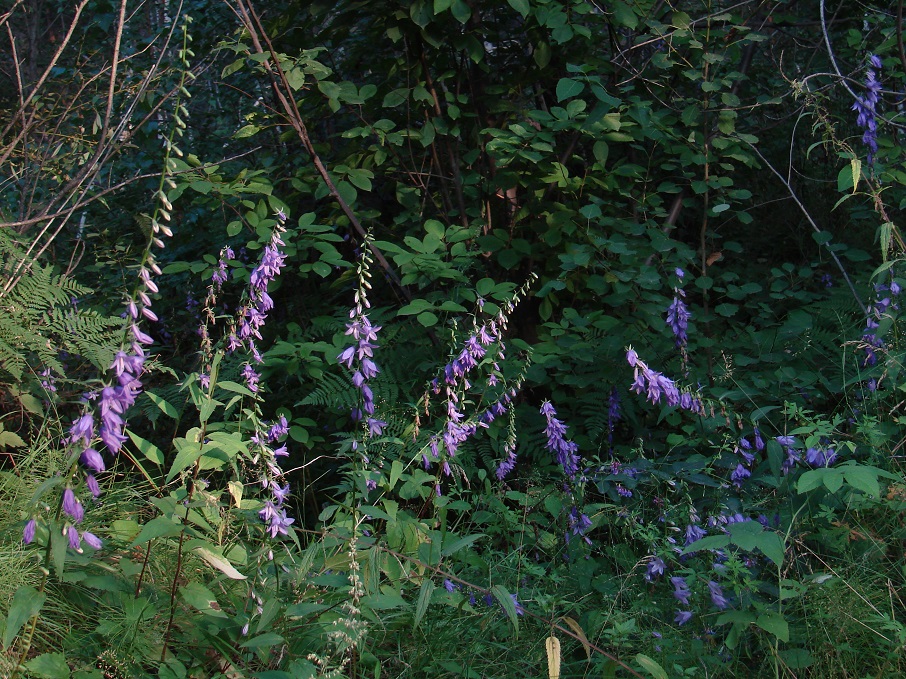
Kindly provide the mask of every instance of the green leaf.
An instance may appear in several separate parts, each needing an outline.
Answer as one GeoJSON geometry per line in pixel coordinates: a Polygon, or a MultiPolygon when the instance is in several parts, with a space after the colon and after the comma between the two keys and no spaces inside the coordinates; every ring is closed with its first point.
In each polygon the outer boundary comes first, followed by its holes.
{"type": "Polygon", "coordinates": [[[656,679],[669,679],[668,675],[661,665],[647,655],[641,653],[636,655],[635,662],[646,672],[656,679]]]}
{"type": "Polygon", "coordinates": [[[776,637],[781,641],[785,642],[789,642],[789,626],[786,620],[781,614],[774,612],[764,612],[756,618],[755,624],[776,637]]]}
{"type": "Polygon", "coordinates": [[[41,679],[67,679],[71,676],[69,667],[62,653],[45,653],[34,658],[25,664],[30,674],[41,679]]]}
{"type": "Polygon", "coordinates": [[[284,637],[272,632],[267,632],[248,640],[239,646],[242,648],[258,648],[275,646],[284,642],[284,637]]]}
{"type": "Polygon", "coordinates": [[[194,582],[180,588],[180,593],[184,601],[190,606],[207,615],[224,618],[228,617],[220,608],[215,596],[211,591],[199,583],[194,582]]]}
{"type": "Polygon", "coordinates": [[[225,557],[215,553],[211,550],[203,547],[199,547],[194,550],[206,563],[224,573],[229,578],[235,580],[243,580],[247,578],[233,567],[225,557]]]}
{"type": "Polygon", "coordinates": [[[250,124],[242,127],[233,135],[233,139],[238,139],[247,138],[253,136],[261,130],[258,126],[250,124]]]}
{"type": "Polygon", "coordinates": [[[417,317],[418,322],[422,325],[426,327],[430,327],[436,325],[439,319],[436,315],[428,311],[420,313],[417,317]]]}
{"type": "Polygon", "coordinates": [[[804,472],[800,477],[797,483],[797,490],[799,494],[805,493],[822,485],[823,481],[824,469],[816,469],[804,472]]]}
{"type": "Polygon", "coordinates": [[[638,17],[629,5],[621,0],[616,0],[611,7],[614,18],[614,22],[618,25],[634,30],[638,25],[638,17]]]}
{"type": "Polygon", "coordinates": [[[843,472],[846,482],[850,485],[868,495],[878,498],[881,492],[876,472],[869,467],[863,466],[854,466],[849,468],[845,468],[843,472]]]}
{"type": "Polygon", "coordinates": [[[451,11],[455,19],[462,24],[465,24],[471,16],[472,12],[468,4],[463,0],[453,0],[451,11]]]}
{"type": "Polygon", "coordinates": [[[446,540],[442,551],[442,556],[448,556],[453,554],[470,545],[486,535],[480,533],[457,538],[452,534],[448,534],[446,538],[456,538],[452,543],[446,540]]]}
{"type": "Polygon", "coordinates": [[[693,553],[697,551],[709,549],[720,549],[727,546],[730,542],[730,537],[726,535],[719,535],[715,536],[708,536],[694,542],[684,548],[683,553],[688,554],[693,553]]]}
{"type": "Polygon", "coordinates": [[[753,521],[746,521],[744,522],[734,523],[729,526],[729,531],[732,543],[747,551],[751,551],[755,549],[758,537],[764,532],[764,528],[760,523],[753,521]]]}
{"type": "Polygon", "coordinates": [[[202,447],[199,443],[176,439],[179,450],[166,477],[167,484],[180,473],[195,463],[202,454],[202,447]]]}
{"type": "Polygon", "coordinates": [[[500,603],[513,625],[516,635],[518,635],[519,626],[518,613],[513,597],[503,585],[496,585],[491,588],[491,593],[495,598],[500,603]]]}
{"type": "Polygon", "coordinates": [[[170,417],[174,419],[178,418],[178,411],[172,404],[150,391],[146,391],[145,393],[152,402],[163,412],[170,417]]]}
{"type": "Polygon", "coordinates": [[[131,546],[134,547],[147,542],[156,538],[174,536],[179,534],[183,530],[183,526],[174,522],[168,518],[161,516],[151,520],[143,526],[138,536],[136,537],[131,546]]]}
{"type": "Polygon", "coordinates": [[[413,627],[417,627],[427,610],[432,595],[436,587],[431,579],[426,579],[421,585],[416,605],[414,616],[413,627]]]}
{"type": "Polygon", "coordinates": [[[216,386],[224,390],[240,394],[246,396],[253,396],[253,393],[244,385],[231,381],[225,381],[216,382],[216,386]]]}
{"type": "Polygon", "coordinates": [[[760,551],[777,566],[781,566],[783,562],[785,553],[784,543],[779,534],[771,531],[766,531],[757,538],[757,546],[760,551]]]}
{"type": "Polygon", "coordinates": [[[529,14],[530,9],[530,5],[529,0],[507,0],[508,4],[524,18],[529,14]]]}
{"type": "Polygon", "coordinates": [[[138,450],[148,459],[158,465],[162,465],[165,461],[163,453],[155,445],[133,433],[132,431],[127,429],[126,432],[138,450]]]}
{"type": "Polygon", "coordinates": [[[556,87],[556,94],[558,103],[568,98],[576,96],[582,92],[585,87],[584,83],[571,78],[561,78],[556,87]]]}
{"type": "Polygon", "coordinates": [[[3,636],[3,644],[4,650],[8,648],[26,622],[40,611],[46,598],[46,594],[26,585],[18,588],[10,604],[6,626],[3,636]]]}

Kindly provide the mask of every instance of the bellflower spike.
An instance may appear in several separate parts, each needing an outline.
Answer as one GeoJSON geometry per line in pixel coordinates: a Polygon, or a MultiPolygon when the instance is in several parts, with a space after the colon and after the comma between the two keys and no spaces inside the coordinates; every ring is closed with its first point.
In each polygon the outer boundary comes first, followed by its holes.
{"type": "Polygon", "coordinates": [[[579,469],[578,445],[566,439],[567,428],[556,416],[556,412],[550,401],[544,401],[539,412],[545,416],[547,423],[544,433],[548,436],[547,448],[554,453],[557,461],[563,469],[566,476],[571,480],[575,478],[579,469]]]}
{"type": "Polygon", "coordinates": [[[682,290],[676,290],[676,294],[670,306],[668,307],[666,320],[672,331],[676,339],[676,345],[678,348],[686,345],[688,337],[688,323],[691,315],[682,298],[684,294],[682,290]]]}
{"type": "Polygon", "coordinates": [[[877,129],[876,108],[880,98],[881,85],[877,78],[876,70],[880,70],[882,64],[879,57],[872,55],[869,60],[869,66],[866,70],[865,83],[865,94],[857,99],[851,109],[857,113],[857,125],[864,130],[862,138],[863,143],[868,148],[867,161],[869,165],[873,164],[874,156],[878,149],[877,138],[877,129]]]}

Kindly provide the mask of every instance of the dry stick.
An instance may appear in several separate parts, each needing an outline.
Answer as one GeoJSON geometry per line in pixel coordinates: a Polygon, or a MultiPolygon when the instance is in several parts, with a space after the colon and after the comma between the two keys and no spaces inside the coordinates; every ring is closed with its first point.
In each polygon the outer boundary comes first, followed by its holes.
{"type": "Polygon", "coordinates": [[[121,0],[116,34],[114,44],[109,84],[107,96],[107,104],[100,137],[101,141],[105,139],[109,129],[109,125],[112,114],[114,94],[121,44],[122,35],[125,21],[126,0],[121,0]]]}
{"type": "MultiPolygon", "coordinates": [[[[106,195],[140,180],[160,177],[161,172],[154,172],[135,176],[100,191],[91,197],[48,216],[40,216],[21,221],[0,223],[0,228],[32,225],[39,222],[69,215],[87,206],[106,195]]],[[[191,173],[220,165],[246,156],[261,150],[261,145],[246,151],[220,160],[207,163],[198,167],[193,167],[185,170],[173,171],[169,173],[174,176],[191,173]]]]}
{"type": "Polygon", "coordinates": [[[6,24],[9,18],[13,12],[24,0],[16,0],[15,4],[4,14],[0,18],[0,26],[6,24]]]}
{"type": "MultiPolygon", "coordinates": [[[[817,225],[789,182],[780,173],[760,152],[754,145],[746,141],[749,146],[768,168],[780,181],[785,187],[794,201],[802,212],[813,229],[817,233],[822,233],[821,228],[817,225]]],[[[838,257],[833,251],[828,248],[828,252],[836,264],[864,315],[868,314],[867,309],[856,291],[855,287],[838,257]]]]}
{"type": "MultiPolygon", "coordinates": [[[[110,144],[102,137],[95,152],[78,173],[59,193],[60,198],[52,199],[35,221],[49,221],[34,239],[13,273],[0,292],[0,298],[9,293],[37,259],[41,257],[65,226],[72,211],[65,212],[65,217],[33,257],[32,254],[41,238],[48,232],[55,217],[47,217],[57,203],[66,204],[87,180],[89,184],[83,188],[77,201],[81,201],[89,190],[94,177],[107,160],[125,144],[125,140],[119,145],[110,144]]],[[[154,66],[143,80],[138,92],[124,113],[111,138],[116,139],[123,133],[134,110],[147,88],[161,63],[163,55],[177,26],[174,22],[160,55],[154,66]]],[[[140,123],[141,126],[178,88],[174,88],[140,123]]],[[[181,12],[182,2],[176,11],[181,12]]]]}
{"type": "MultiPolygon", "coordinates": [[[[273,64],[266,60],[263,64],[271,78],[271,82],[274,92],[283,108],[290,123],[310,155],[313,163],[329,191],[362,239],[366,238],[367,232],[351,208],[341,196],[313,145],[284,73],[272,44],[251,4],[246,5],[245,0],[236,0],[243,21],[258,54],[270,54],[273,64]],[[262,45],[257,30],[267,43],[267,52],[262,45]],[[284,93],[289,94],[289,99],[284,93]]],[[[404,295],[409,302],[412,298],[411,293],[403,284],[381,251],[372,243],[368,243],[368,247],[386,273],[404,295]]]]}
{"type": "MultiPolygon", "coordinates": [[[[56,65],[64,50],[71,38],[78,22],[80,15],[88,0],[81,0],[75,11],[75,15],[70,24],[68,31],[44,72],[22,105],[23,109],[30,103],[40,90],[56,65]]],[[[12,151],[18,144],[25,131],[23,130],[9,146],[0,157],[0,166],[4,165],[12,151]]],[[[0,135],[0,138],[6,137],[16,120],[16,116],[12,116],[9,122],[0,135]]]]}
{"type": "Polygon", "coordinates": [[[840,79],[841,83],[854,99],[859,100],[860,98],[850,87],[846,79],[842,74],[837,64],[835,56],[831,44],[825,16],[825,0],[820,0],[819,6],[820,8],[820,20],[823,37],[830,61],[834,71],[840,79]]]}

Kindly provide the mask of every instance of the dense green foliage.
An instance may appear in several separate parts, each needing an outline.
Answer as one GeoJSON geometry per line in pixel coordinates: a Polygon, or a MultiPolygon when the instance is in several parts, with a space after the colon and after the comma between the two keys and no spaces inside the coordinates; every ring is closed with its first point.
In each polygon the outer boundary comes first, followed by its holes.
{"type": "Polygon", "coordinates": [[[906,84],[902,7],[773,1],[682,3],[575,0],[243,0],[159,2],[6,0],[0,11],[7,46],[0,53],[0,307],[0,675],[52,679],[367,677],[867,677],[905,674],[903,413],[899,308],[906,251],[899,227],[906,195],[901,92],[906,84]]]}

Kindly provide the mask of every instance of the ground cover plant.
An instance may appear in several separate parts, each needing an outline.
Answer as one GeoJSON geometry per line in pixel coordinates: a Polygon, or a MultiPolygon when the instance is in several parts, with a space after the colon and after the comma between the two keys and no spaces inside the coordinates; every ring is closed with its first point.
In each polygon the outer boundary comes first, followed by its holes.
{"type": "Polygon", "coordinates": [[[904,674],[904,427],[900,309],[904,285],[903,90],[906,78],[902,7],[769,1],[672,3],[575,0],[307,0],[133,3],[126,0],[10,0],[1,8],[0,211],[0,676],[51,679],[367,677],[872,677],[904,674]]]}

